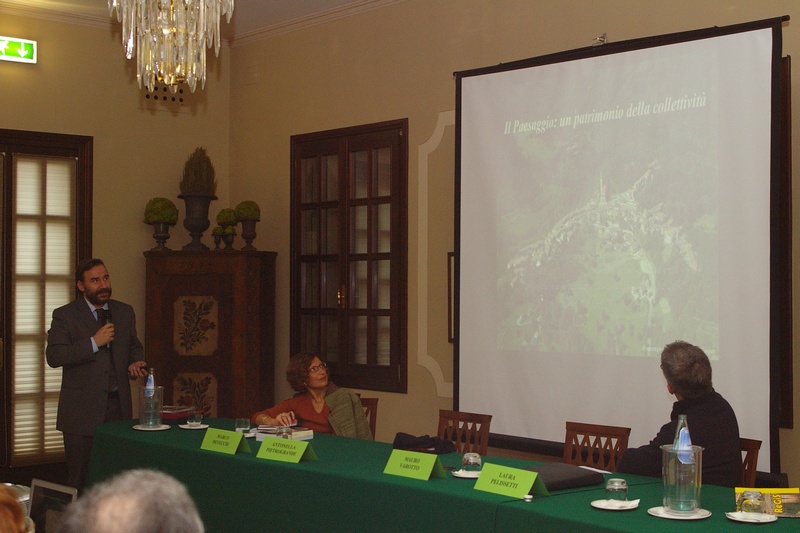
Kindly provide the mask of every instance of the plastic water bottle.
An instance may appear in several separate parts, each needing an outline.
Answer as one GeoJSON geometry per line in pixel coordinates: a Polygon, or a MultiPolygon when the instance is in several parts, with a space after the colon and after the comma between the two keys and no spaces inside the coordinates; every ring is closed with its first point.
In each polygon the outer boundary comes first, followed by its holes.
{"type": "Polygon", "coordinates": [[[144,427],[155,427],[159,425],[160,421],[158,400],[155,396],[155,387],[154,370],[152,367],[149,372],[144,390],[144,397],[142,401],[140,417],[140,424],[144,427]]]}

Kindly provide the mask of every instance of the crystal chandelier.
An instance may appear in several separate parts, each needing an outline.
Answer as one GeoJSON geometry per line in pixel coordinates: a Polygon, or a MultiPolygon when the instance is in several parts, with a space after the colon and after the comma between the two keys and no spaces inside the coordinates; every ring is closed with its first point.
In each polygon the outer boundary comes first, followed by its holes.
{"type": "Polygon", "coordinates": [[[117,11],[117,20],[122,22],[122,40],[128,60],[136,53],[137,61],[137,79],[140,89],[143,84],[152,93],[158,81],[167,85],[172,93],[176,92],[178,83],[186,83],[193,93],[199,78],[203,89],[206,78],[206,45],[210,48],[213,43],[217,57],[220,49],[220,17],[225,14],[229,23],[234,9],[234,0],[108,0],[109,12],[117,11]]]}

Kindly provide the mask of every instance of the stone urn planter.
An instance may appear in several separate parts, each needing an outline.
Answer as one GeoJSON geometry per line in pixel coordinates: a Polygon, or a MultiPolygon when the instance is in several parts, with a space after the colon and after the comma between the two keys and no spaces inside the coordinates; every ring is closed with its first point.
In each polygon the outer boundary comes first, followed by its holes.
{"type": "Polygon", "coordinates": [[[201,242],[202,235],[207,230],[210,225],[210,221],[208,217],[210,202],[217,199],[216,195],[198,194],[182,194],[177,197],[185,201],[186,215],[183,224],[193,239],[183,247],[183,250],[207,250],[210,248],[201,242]]]}
{"type": "Polygon", "coordinates": [[[245,245],[241,250],[257,250],[251,245],[256,236],[255,225],[260,219],[260,208],[256,202],[247,200],[238,204],[235,211],[238,219],[242,226],[241,236],[245,241],[245,245]]]}
{"type": "Polygon", "coordinates": [[[167,198],[157,197],[150,200],[146,205],[144,219],[143,221],[153,227],[153,236],[156,241],[156,246],[151,250],[165,251],[169,250],[165,242],[170,238],[169,230],[170,226],[175,225],[179,214],[177,209],[173,202],[167,198]]]}
{"type": "Polygon", "coordinates": [[[210,225],[208,214],[211,201],[217,199],[216,192],[215,170],[204,148],[198,147],[185,162],[180,188],[181,193],[178,197],[184,200],[186,207],[186,216],[184,220],[184,226],[189,232],[192,238],[191,242],[184,246],[182,250],[209,250],[201,241],[202,234],[210,225]]]}

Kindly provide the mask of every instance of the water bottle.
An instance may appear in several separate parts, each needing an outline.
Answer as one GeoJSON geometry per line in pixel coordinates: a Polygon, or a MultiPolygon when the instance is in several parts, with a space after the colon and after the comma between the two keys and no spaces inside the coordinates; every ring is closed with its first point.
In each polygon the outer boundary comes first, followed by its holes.
{"type": "Polygon", "coordinates": [[[673,501],[673,506],[674,510],[679,511],[691,512],[696,510],[698,506],[697,499],[697,491],[695,483],[697,465],[693,462],[689,463],[684,463],[678,459],[676,466],[676,495],[673,501]]]}
{"type": "Polygon", "coordinates": [[[148,397],[152,397],[154,393],[155,389],[154,370],[151,366],[146,382],[145,389],[145,395],[148,397]]]}
{"type": "Polygon", "coordinates": [[[686,415],[682,414],[678,418],[678,423],[673,448],[678,451],[675,466],[675,493],[672,499],[672,510],[690,512],[698,508],[696,480],[697,469],[692,452],[692,447],[686,415]]]}
{"type": "Polygon", "coordinates": [[[144,389],[144,396],[142,400],[140,419],[140,424],[144,427],[150,428],[158,426],[160,422],[158,399],[155,396],[155,388],[154,371],[151,367],[144,389]]]}

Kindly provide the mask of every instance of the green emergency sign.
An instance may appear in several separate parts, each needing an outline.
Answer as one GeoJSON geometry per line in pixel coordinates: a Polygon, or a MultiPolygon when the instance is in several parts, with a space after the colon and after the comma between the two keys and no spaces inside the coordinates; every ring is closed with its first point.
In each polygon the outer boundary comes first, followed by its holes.
{"type": "Polygon", "coordinates": [[[37,63],[37,42],[30,40],[4,36],[0,36],[0,61],[9,61],[27,63],[37,63]]]}

